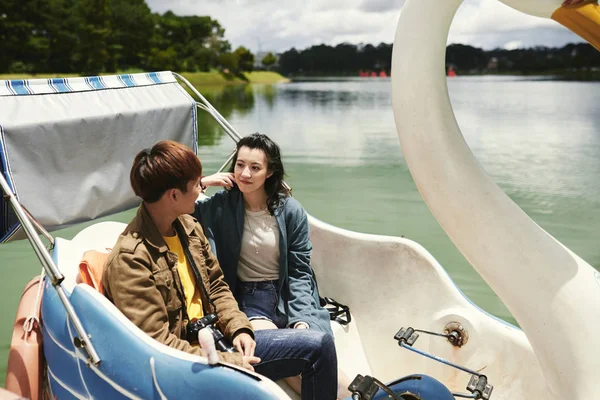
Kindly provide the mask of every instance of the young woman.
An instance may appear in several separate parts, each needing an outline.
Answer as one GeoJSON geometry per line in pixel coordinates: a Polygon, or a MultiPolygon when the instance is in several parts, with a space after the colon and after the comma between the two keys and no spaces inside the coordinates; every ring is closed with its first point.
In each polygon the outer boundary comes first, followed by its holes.
{"type": "MultiPolygon", "coordinates": [[[[284,183],[284,169],[278,145],[265,135],[257,133],[240,139],[230,172],[203,177],[201,181],[203,188],[210,186],[224,186],[227,190],[220,191],[213,196],[197,203],[194,215],[202,224],[223,271],[226,280],[237,299],[241,310],[248,316],[255,330],[288,328],[317,330],[332,336],[328,311],[320,306],[317,287],[310,261],[312,248],[306,211],[291,195],[284,183]]],[[[344,398],[350,395],[346,388],[349,382],[342,373],[339,378],[338,398],[344,398]]],[[[297,390],[297,382],[288,382],[297,390]]]]}

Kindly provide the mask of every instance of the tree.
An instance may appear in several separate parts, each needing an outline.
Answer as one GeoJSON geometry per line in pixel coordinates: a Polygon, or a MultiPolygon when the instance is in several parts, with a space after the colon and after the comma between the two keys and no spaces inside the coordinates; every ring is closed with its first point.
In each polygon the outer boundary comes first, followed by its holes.
{"type": "Polygon", "coordinates": [[[297,73],[303,69],[302,58],[299,52],[294,48],[286,51],[280,55],[279,62],[279,69],[281,73],[288,75],[297,73]]]}
{"type": "Polygon", "coordinates": [[[229,52],[225,53],[223,53],[219,55],[218,62],[220,66],[224,69],[226,69],[232,72],[237,71],[239,67],[239,60],[237,54],[229,52]]]}
{"type": "Polygon", "coordinates": [[[29,72],[34,69],[35,43],[39,37],[36,27],[41,16],[38,12],[33,2],[26,2],[7,0],[0,0],[0,55],[0,70],[6,72],[17,69],[23,70],[13,72],[29,72]]]}
{"type": "Polygon", "coordinates": [[[75,10],[77,22],[77,28],[76,32],[78,39],[74,54],[74,63],[77,70],[85,74],[94,75],[112,68],[108,64],[110,58],[109,53],[108,45],[111,34],[109,0],[80,0],[76,3],[75,10]]]}
{"type": "Polygon", "coordinates": [[[254,68],[254,55],[246,48],[240,45],[234,52],[238,60],[238,70],[244,72],[242,71],[246,71],[251,72],[254,68]]]}
{"type": "Polygon", "coordinates": [[[265,55],[261,61],[262,65],[263,65],[268,69],[277,63],[277,57],[272,53],[270,52],[266,55],[265,55]]]}
{"type": "Polygon", "coordinates": [[[76,68],[73,62],[73,54],[78,42],[77,33],[77,19],[74,13],[74,9],[76,0],[50,0],[48,9],[43,11],[46,16],[45,28],[49,43],[47,58],[44,62],[44,66],[40,67],[40,71],[47,72],[79,72],[76,68]]]}
{"type": "Polygon", "coordinates": [[[156,71],[165,70],[175,71],[179,71],[181,66],[179,57],[178,59],[176,48],[170,47],[164,50],[156,48],[152,48],[150,51],[146,61],[146,64],[150,70],[156,71]]]}
{"type": "Polygon", "coordinates": [[[154,22],[151,11],[144,0],[109,0],[111,35],[107,39],[107,48],[109,52],[108,69],[112,71],[119,70],[125,70],[131,68],[142,68],[145,60],[149,55],[154,28],[154,22]]]}
{"type": "Polygon", "coordinates": [[[459,71],[464,72],[479,70],[484,69],[487,65],[489,58],[482,49],[460,44],[452,44],[447,47],[446,56],[446,63],[455,65],[459,71]]]}
{"type": "Polygon", "coordinates": [[[154,24],[154,30],[151,42],[152,55],[172,47],[178,59],[177,63],[179,67],[187,71],[206,71],[218,64],[219,56],[230,51],[230,44],[223,38],[224,30],[217,21],[207,16],[178,16],[169,11],[162,15],[153,13],[154,24]]]}

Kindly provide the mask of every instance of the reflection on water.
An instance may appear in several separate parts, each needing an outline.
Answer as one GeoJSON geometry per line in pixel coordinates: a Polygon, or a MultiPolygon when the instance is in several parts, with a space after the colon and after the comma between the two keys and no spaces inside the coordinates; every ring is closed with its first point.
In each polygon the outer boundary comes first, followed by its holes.
{"type": "MultiPolygon", "coordinates": [[[[239,86],[228,86],[221,88],[212,88],[208,91],[204,91],[200,88],[202,94],[219,112],[224,118],[229,120],[234,112],[244,115],[251,111],[254,106],[254,92],[250,86],[246,85],[239,86]]],[[[225,132],[222,129],[206,111],[198,110],[198,126],[200,134],[198,138],[199,146],[214,146],[225,132]]]]}
{"type": "MultiPolygon", "coordinates": [[[[507,310],[456,249],[439,226],[420,197],[402,155],[391,109],[391,89],[389,78],[310,81],[276,85],[238,86],[200,91],[243,136],[258,131],[268,134],[281,146],[289,182],[294,189],[294,195],[312,215],[331,224],[356,231],[398,236],[403,235],[420,243],[434,255],[469,298],[488,311],[506,320],[514,322],[507,310]]],[[[546,81],[507,77],[452,78],[448,83],[455,114],[467,142],[482,165],[505,192],[541,226],[593,266],[600,268],[600,115],[596,110],[600,101],[600,83],[591,83],[546,81]]],[[[0,246],[0,263],[5,277],[0,282],[3,304],[0,320],[0,385],[4,378],[8,344],[17,303],[25,283],[39,271],[28,243],[18,242],[0,246]]],[[[199,111],[199,154],[207,174],[219,168],[233,148],[233,143],[206,113],[199,111]]],[[[120,214],[117,219],[125,222],[132,218],[133,212],[120,214]]],[[[59,236],[70,238],[78,229],[68,229],[59,236]]]]}
{"type": "MultiPolygon", "coordinates": [[[[277,89],[271,85],[265,85],[253,87],[249,85],[239,85],[235,86],[230,86],[211,88],[207,91],[200,92],[219,112],[225,119],[229,120],[238,116],[243,117],[252,112],[255,107],[255,101],[256,97],[260,97],[262,101],[266,104],[267,108],[273,108],[277,94],[277,89]]],[[[225,133],[209,114],[203,111],[199,110],[198,117],[199,139],[198,137],[199,146],[215,146],[225,133]]]]}

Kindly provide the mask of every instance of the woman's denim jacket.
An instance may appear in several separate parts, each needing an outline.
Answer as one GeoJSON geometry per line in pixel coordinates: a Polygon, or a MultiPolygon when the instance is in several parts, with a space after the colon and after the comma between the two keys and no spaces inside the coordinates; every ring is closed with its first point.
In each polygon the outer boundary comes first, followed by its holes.
{"type": "MultiPolygon", "coordinates": [[[[309,235],[309,226],[306,213],[298,201],[291,197],[282,198],[279,206],[275,211],[275,217],[280,231],[280,270],[278,311],[288,317],[288,326],[292,326],[297,322],[303,321],[308,323],[310,327],[332,334],[328,311],[319,305],[319,295],[313,270],[310,266],[312,247],[309,235]]],[[[230,190],[222,190],[210,198],[197,202],[194,215],[201,224],[223,271],[225,280],[234,294],[237,278],[237,269],[244,226],[245,209],[242,194],[236,187],[230,190]]]]}

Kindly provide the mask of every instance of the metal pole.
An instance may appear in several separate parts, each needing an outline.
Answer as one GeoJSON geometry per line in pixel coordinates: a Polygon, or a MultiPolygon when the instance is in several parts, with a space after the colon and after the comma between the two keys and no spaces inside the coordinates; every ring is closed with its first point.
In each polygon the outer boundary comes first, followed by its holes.
{"type": "Polygon", "coordinates": [[[483,375],[480,373],[453,363],[444,359],[440,357],[435,356],[421,350],[412,347],[408,345],[402,341],[398,344],[404,348],[426,357],[447,365],[476,376],[479,377],[483,375]]]}
{"type": "Polygon", "coordinates": [[[206,107],[210,109],[212,112],[211,114],[219,121],[229,129],[233,135],[237,138],[236,142],[242,137],[229,123],[199,92],[188,80],[181,75],[173,72],[174,76],[184,82],[198,97],[206,107]]]}
{"type": "Polygon", "coordinates": [[[49,255],[31,223],[22,207],[2,174],[0,174],[0,184],[10,203],[15,212],[18,219],[32,245],[34,251],[46,270],[47,275],[51,278],[53,286],[61,283],[64,278],[61,272],[57,269],[49,255]]]}
{"type": "Polygon", "coordinates": [[[53,248],[54,244],[54,239],[50,234],[29,212],[25,207],[21,205],[21,206],[28,217],[28,218],[32,223],[40,234],[42,234],[50,243],[53,248]]]}
{"type": "Polygon", "coordinates": [[[226,125],[224,125],[222,121],[215,115],[211,109],[204,104],[200,103],[201,102],[196,102],[196,106],[201,109],[205,111],[212,116],[215,121],[216,122],[220,125],[230,138],[235,142],[236,142],[240,139],[236,136],[238,134],[235,132],[230,131],[226,125]]]}
{"type": "Polygon", "coordinates": [[[217,173],[218,173],[224,170],[226,166],[230,163],[237,151],[237,149],[234,149],[233,151],[223,165],[218,169],[217,173]]]}
{"type": "Polygon", "coordinates": [[[98,365],[101,360],[94,348],[88,335],[78,317],[61,285],[64,277],[55,265],[36,232],[21,205],[16,198],[2,173],[0,173],[0,185],[16,214],[35,252],[51,281],[65,309],[79,336],[79,340],[86,350],[93,364],[98,365]]]}

